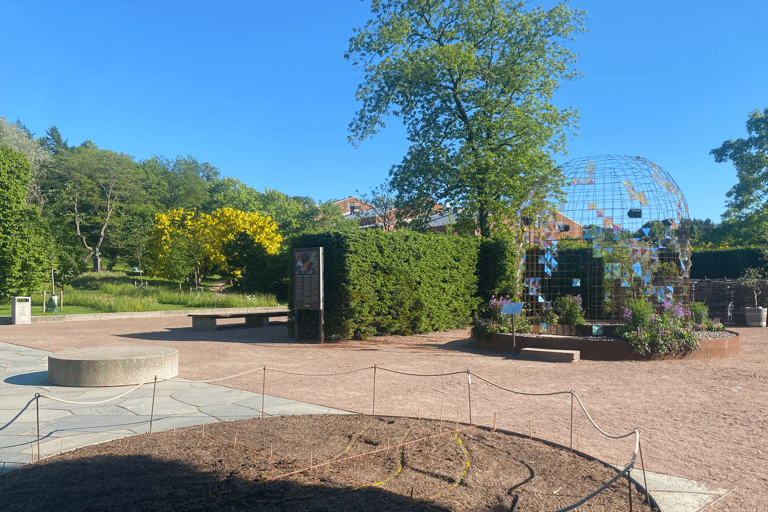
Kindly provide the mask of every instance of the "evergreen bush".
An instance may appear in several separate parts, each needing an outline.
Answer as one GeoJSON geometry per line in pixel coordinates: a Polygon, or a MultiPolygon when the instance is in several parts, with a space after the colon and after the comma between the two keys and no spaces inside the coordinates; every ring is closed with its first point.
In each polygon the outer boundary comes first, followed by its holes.
{"type": "MultiPolygon", "coordinates": [[[[478,304],[476,297],[477,281],[476,273],[479,241],[475,238],[405,232],[386,232],[375,230],[359,230],[351,233],[329,232],[301,235],[292,240],[291,248],[324,247],[324,332],[327,339],[353,338],[364,339],[375,335],[420,333],[468,326],[478,304]]],[[[300,311],[299,320],[300,337],[315,338],[318,331],[319,311],[300,311]]],[[[293,308],[293,292],[289,297],[289,308],[293,308]]],[[[295,276],[291,275],[291,288],[295,276]]]]}

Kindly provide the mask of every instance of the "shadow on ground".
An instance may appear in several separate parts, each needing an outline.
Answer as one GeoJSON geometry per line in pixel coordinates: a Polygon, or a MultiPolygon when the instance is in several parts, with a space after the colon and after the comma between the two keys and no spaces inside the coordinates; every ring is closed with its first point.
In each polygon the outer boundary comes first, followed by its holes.
{"type": "Polygon", "coordinates": [[[169,460],[166,453],[155,455],[101,455],[69,460],[64,457],[47,460],[0,476],[0,495],[4,496],[3,507],[4,512],[55,510],[59,512],[106,510],[136,511],[141,510],[210,511],[231,511],[250,510],[291,512],[296,511],[319,512],[394,510],[405,512],[423,510],[447,512],[445,508],[431,504],[427,507],[396,494],[377,488],[367,487],[356,489],[319,484],[305,484],[284,479],[272,481],[248,480],[233,474],[216,470],[216,461],[200,461],[196,464],[178,460],[169,460]]]}

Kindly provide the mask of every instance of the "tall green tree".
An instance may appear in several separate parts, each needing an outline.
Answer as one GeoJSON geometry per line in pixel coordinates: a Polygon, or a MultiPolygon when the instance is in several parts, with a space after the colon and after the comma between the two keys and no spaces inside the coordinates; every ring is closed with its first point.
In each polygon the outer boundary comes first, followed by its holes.
{"type": "Polygon", "coordinates": [[[30,179],[28,180],[27,191],[25,198],[26,205],[39,205],[43,203],[43,198],[40,187],[48,168],[52,163],[52,156],[42,148],[29,131],[19,120],[11,124],[4,118],[0,116],[0,145],[6,145],[24,154],[30,166],[30,179]]]}
{"type": "Polygon", "coordinates": [[[85,252],[82,261],[88,261],[101,247],[110,232],[110,227],[114,225],[117,217],[128,214],[134,205],[146,202],[147,192],[140,167],[130,156],[89,146],[76,148],[64,154],[58,155],[49,180],[50,187],[48,191],[51,198],[51,215],[63,217],[71,224],[85,252]]]}
{"type": "Polygon", "coordinates": [[[746,124],[748,137],[725,141],[720,147],[709,151],[717,163],[732,162],[737,172],[738,183],[726,193],[728,199],[726,203],[727,209],[724,215],[724,220],[754,220],[755,216],[764,222],[768,213],[768,107],[761,111],[756,109],[750,113],[746,124]]]}
{"type": "Polygon", "coordinates": [[[69,151],[68,141],[63,139],[56,125],[52,125],[46,132],[45,136],[40,138],[39,141],[40,146],[54,156],[69,151]]]}
{"type": "Polygon", "coordinates": [[[543,188],[560,181],[551,155],[564,150],[566,132],[577,121],[577,113],[573,108],[558,109],[551,101],[561,82],[579,77],[573,66],[576,56],[567,46],[573,35],[582,31],[585,13],[569,9],[563,2],[546,11],[540,8],[527,10],[524,3],[503,0],[372,0],[373,19],[351,37],[346,57],[364,76],[355,96],[363,104],[350,125],[350,141],[356,145],[384,128],[387,116],[399,117],[406,127],[411,145],[403,160],[391,169],[392,184],[398,191],[398,199],[412,208],[409,215],[429,215],[436,202],[445,199],[461,209],[458,223],[475,223],[483,238],[491,235],[493,228],[501,228],[535,185],[543,188]]]}
{"type": "Polygon", "coordinates": [[[23,153],[12,148],[8,144],[0,142],[0,299],[31,292],[46,276],[47,243],[45,230],[40,221],[38,208],[25,206],[28,185],[31,178],[31,166],[23,153]]]}

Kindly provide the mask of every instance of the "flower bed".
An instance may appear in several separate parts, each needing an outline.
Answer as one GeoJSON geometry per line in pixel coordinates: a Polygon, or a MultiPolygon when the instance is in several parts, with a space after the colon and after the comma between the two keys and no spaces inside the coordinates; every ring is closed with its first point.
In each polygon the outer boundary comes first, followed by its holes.
{"type": "Polygon", "coordinates": [[[642,355],[635,353],[627,341],[617,338],[606,336],[563,336],[547,334],[515,334],[513,347],[513,334],[492,334],[484,341],[477,341],[477,346],[484,350],[518,354],[522,348],[536,348],[570,350],[580,350],[580,359],[609,361],[628,360],[663,360],[686,359],[716,359],[729,357],[739,353],[739,335],[729,331],[721,331],[716,333],[707,333],[700,341],[698,349],[686,352],[679,352],[663,355],[646,354],[642,355]]]}

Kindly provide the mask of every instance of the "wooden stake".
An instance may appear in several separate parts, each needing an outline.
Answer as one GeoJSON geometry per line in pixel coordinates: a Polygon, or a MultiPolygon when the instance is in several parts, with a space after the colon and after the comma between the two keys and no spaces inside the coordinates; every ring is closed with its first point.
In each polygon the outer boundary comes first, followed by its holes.
{"type": "MultiPolygon", "coordinates": [[[[265,403],[265,391],[266,375],[266,371],[267,369],[265,365],[263,368],[262,395],[262,405],[261,409],[259,413],[259,418],[261,419],[263,418],[263,414],[265,403]]],[[[297,337],[297,341],[298,339],[298,323],[296,327],[297,337]]]]}
{"type": "Polygon", "coordinates": [[[492,432],[495,432],[496,430],[496,420],[497,414],[498,413],[494,412],[493,424],[492,428],[492,432]]]}
{"type": "Polygon", "coordinates": [[[417,418],[420,422],[420,404],[417,404],[417,418]]]}
{"type": "Polygon", "coordinates": [[[233,447],[234,448],[236,447],[237,439],[237,434],[236,432],[234,440],[233,447]]]}
{"type": "Polygon", "coordinates": [[[205,424],[203,424],[202,427],[202,434],[201,438],[204,439],[205,437],[205,433],[204,428],[205,430],[205,424]]]}
{"type": "Polygon", "coordinates": [[[30,443],[31,449],[31,458],[33,464],[35,462],[34,455],[34,442],[30,443]]]}
{"type": "Polygon", "coordinates": [[[650,507],[650,499],[645,469],[643,460],[642,449],[640,441],[638,439],[639,456],[640,454],[641,465],[643,473],[644,482],[648,504],[650,507]]]}
{"type": "Polygon", "coordinates": [[[376,377],[377,365],[374,365],[373,370],[373,384],[372,405],[372,415],[375,415],[375,408],[376,386],[376,377]]]}
{"type": "Polygon", "coordinates": [[[574,394],[572,390],[571,392],[571,400],[570,421],[570,452],[574,451],[573,450],[573,416],[574,398],[574,394]]]}
{"type": "Polygon", "coordinates": [[[272,460],[273,456],[273,446],[271,442],[270,447],[270,461],[272,460]]]}

